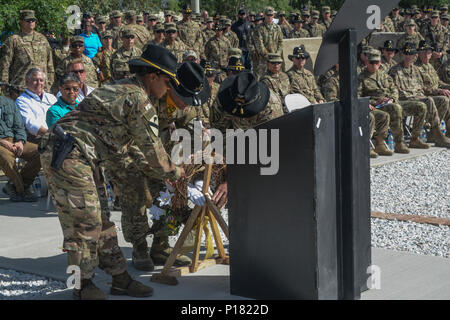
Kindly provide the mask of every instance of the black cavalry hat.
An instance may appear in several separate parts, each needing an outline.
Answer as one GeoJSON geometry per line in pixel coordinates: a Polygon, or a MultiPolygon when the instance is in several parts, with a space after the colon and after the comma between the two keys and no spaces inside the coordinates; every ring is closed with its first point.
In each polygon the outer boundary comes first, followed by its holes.
{"type": "Polygon", "coordinates": [[[228,64],[226,68],[226,70],[231,71],[236,71],[240,72],[245,70],[245,67],[243,66],[241,58],[239,58],[235,56],[231,56],[228,60],[228,64]]]}
{"type": "Polygon", "coordinates": [[[266,107],[269,100],[270,94],[269,88],[263,82],[258,82],[255,76],[250,72],[241,72],[241,73],[227,77],[222,83],[219,89],[218,96],[218,100],[223,110],[229,114],[242,118],[249,118],[259,113],[266,107]]]}
{"type": "Polygon", "coordinates": [[[415,43],[413,42],[406,42],[403,47],[402,49],[401,47],[401,52],[406,55],[412,55],[417,54],[417,48],[415,43]]]}
{"type": "Polygon", "coordinates": [[[419,43],[418,47],[418,51],[424,51],[429,50],[433,51],[434,49],[434,48],[429,42],[425,40],[421,40],[419,43]]]}
{"type": "Polygon", "coordinates": [[[205,59],[201,59],[200,64],[200,65],[204,70],[206,76],[209,77],[210,77],[216,74],[219,74],[220,72],[217,67],[214,61],[210,61],[205,59]]]}
{"type": "Polygon", "coordinates": [[[292,61],[293,57],[297,58],[308,59],[310,56],[308,52],[306,50],[303,44],[298,47],[296,47],[293,49],[293,53],[292,55],[288,55],[288,59],[292,61]]]}
{"type": "Polygon", "coordinates": [[[396,47],[395,49],[394,42],[391,40],[387,40],[386,42],[385,40],[383,47],[379,47],[379,49],[380,51],[384,49],[385,50],[389,51],[393,51],[397,52],[399,51],[396,47]]]}
{"type": "MultiPolygon", "coordinates": [[[[145,50],[139,58],[132,59],[128,62],[131,67],[152,67],[157,69],[161,71],[170,77],[174,81],[179,84],[176,73],[177,63],[177,59],[170,51],[165,48],[158,45],[148,44],[145,50]]],[[[138,68],[129,68],[132,73],[137,73],[138,68]]]]}
{"type": "Polygon", "coordinates": [[[171,82],[172,89],[181,100],[188,105],[198,106],[206,102],[209,98],[211,94],[209,84],[205,76],[204,69],[198,64],[194,62],[190,61],[186,61],[180,65],[177,71],[177,78],[179,81],[179,85],[175,85],[175,84],[171,82]]]}

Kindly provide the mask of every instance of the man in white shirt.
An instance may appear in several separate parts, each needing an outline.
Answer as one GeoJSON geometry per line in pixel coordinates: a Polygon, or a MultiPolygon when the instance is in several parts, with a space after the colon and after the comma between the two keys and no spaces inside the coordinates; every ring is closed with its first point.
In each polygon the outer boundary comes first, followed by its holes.
{"type": "Polygon", "coordinates": [[[42,70],[38,68],[32,68],[27,73],[25,79],[27,90],[16,99],[16,105],[20,112],[24,122],[27,131],[31,138],[39,138],[47,132],[48,128],[46,122],[46,113],[50,106],[52,106],[57,100],[55,96],[44,91],[46,76],[42,70]]]}
{"type": "MultiPolygon", "coordinates": [[[[82,102],[84,98],[92,92],[95,88],[93,88],[87,85],[86,80],[86,73],[83,62],[80,60],[74,60],[67,65],[67,70],[66,68],[67,73],[75,73],[80,79],[80,86],[77,98],[76,100],[80,103],[82,102]]],[[[62,93],[58,92],[57,96],[58,98],[62,95],[60,94],[62,93]]]]}

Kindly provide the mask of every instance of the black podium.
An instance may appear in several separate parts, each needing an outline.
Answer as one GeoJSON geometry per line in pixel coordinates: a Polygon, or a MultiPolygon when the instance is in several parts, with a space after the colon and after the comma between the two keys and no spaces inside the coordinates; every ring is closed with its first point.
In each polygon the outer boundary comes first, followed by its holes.
{"type": "MultiPolygon", "coordinates": [[[[342,233],[341,219],[337,211],[336,147],[336,122],[335,113],[340,109],[340,102],[307,107],[260,125],[256,129],[279,129],[279,172],[275,175],[260,175],[261,165],[228,165],[230,252],[231,294],[260,299],[339,299],[343,287],[342,264],[349,254],[356,256],[357,266],[355,270],[357,286],[363,288],[367,278],[366,269],[370,264],[370,210],[364,207],[368,197],[368,187],[361,184],[361,198],[354,201],[361,210],[355,226],[359,231],[350,233],[356,239],[353,253],[342,249],[342,242],[346,235],[342,233]]],[[[361,99],[360,120],[362,137],[353,140],[368,152],[368,126],[366,106],[367,100],[361,99]]],[[[361,174],[369,175],[367,156],[363,153],[358,161],[362,161],[361,174]]],[[[247,142],[246,151],[250,148],[247,142]]]]}

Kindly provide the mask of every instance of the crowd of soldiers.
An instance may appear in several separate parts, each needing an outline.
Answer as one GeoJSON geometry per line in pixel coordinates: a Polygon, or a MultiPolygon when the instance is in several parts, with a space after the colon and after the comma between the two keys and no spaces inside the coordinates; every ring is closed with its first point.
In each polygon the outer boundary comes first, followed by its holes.
{"type": "MultiPolygon", "coordinates": [[[[20,14],[21,31],[7,38],[0,50],[0,79],[9,89],[3,93],[14,99],[23,92],[30,69],[45,75],[45,91],[57,94],[66,80],[78,83],[84,88],[82,102],[39,135],[40,159],[64,234],[64,249],[68,255],[68,264],[81,266],[82,286],[74,290],[74,297],[81,299],[103,299],[107,296],[92,283],[94,268],[98,266],[113,276],[111,293],[135,296],[150,296],[154,290],[130,278],[126,270],[126,262],[118,245],[115,225],[110,221],[105,189],[106,180],[110,181],[120,202],[122,228],[125,240],[133,245],[132,264],[137,270],[152,271],[155,263],[165,264],[171,252],[164,222],[155,219],[150,227],[146,210],[157,203],[158,192],[172,188],[174,183],[185,176],[184,168],[173,163],[169,156],[172,146],[170,135],[174,128],[185,128],[193,132],[193,121],[200,121],[205,129],[247,129],[290,112],[284,98],[290,94],[302,94],[312,105],[339,100],[339,64],[317,78],[305,67],[310,55],[302,43],[303,38],[323,36],[330,26],[336,13],[326,5],[319,11],[308,8],[288,14],[269,7],[260,12],[239,10],[235,20],[223,15],[196,14],[187,6],[182,9],[182,19],[169,9],[162,14],[112,11],[109,17],[84,14],[82,28],[69,37],[47,38],[34,30],[37,19],[33,10],[23,10],[20,14]],[[74,137],[73,144],[57,169],[53,162],[61,150],[61,141],[54,128],[60,128],[68,136],[74,137]],[[288,56],[293,66],[284,71],[283,39],[298,38],[298,44],[288,56]],[[101,46],[91,60],[86,54],[86,37],[92,33],[99,35],[101,46]],[[150,252],[145,237],[154,235],[150,252]]],[[[442,121],[449,127],[450,70],[449,59],[448,7],[443,6],[434,11],[429,8],[402,10],[395,8],[379,27],[379,31],[399,31],[405,33],[396,44],[387,40],[381,48],[367,46],[367,38],[358,48],[358,95],[370,98],[370,136],[375,138],[375,146],[369,150],[372,157],[409,152],[409,148],[430,148],[421,138],[423,127],[429,125],[428,141],[449,148],[450,140],[441,129],[442,121]],[[413,116],[409,146],[404,141],[403,118],[413,116]],[[384,143],[390,129],[395,141],[395,150],[389,150],[384,143]]],[[[220,209],[227,201],[227,181],[215,181],[211,199],[220,209]]],[[[195,203],[202,197],[202,186],[198,181],[188,186],[188,198],[195,203]]],[[[191,264],[191,258],[179,254],[175,261],[178,266],[191,264]]]]}

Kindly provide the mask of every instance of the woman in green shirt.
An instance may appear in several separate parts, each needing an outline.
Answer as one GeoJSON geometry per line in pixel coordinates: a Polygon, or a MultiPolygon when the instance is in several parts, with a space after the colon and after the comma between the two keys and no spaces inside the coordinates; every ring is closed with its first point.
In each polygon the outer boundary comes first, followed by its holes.
{"type": "Polygon", "coordinates": [[[80,80],[78,76],[74,73],[67,73],[61,79],[59,88],[61,95],[56,103],[49,108],[46,114],[46,122],[49,129],[53,125],[62,117],[69,112],[75,109],[79,102],[76,100],[78,93],[80,85],[80,80]]]}

